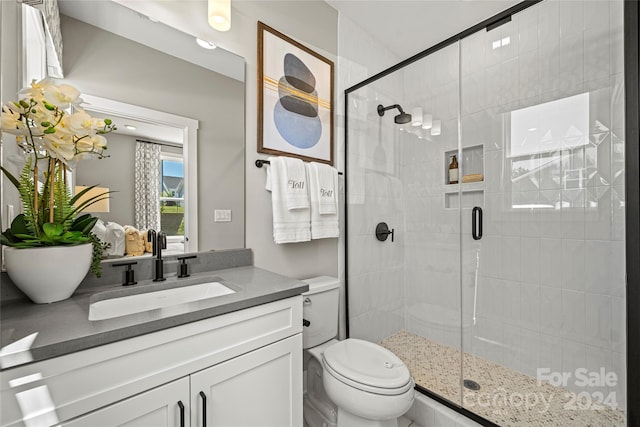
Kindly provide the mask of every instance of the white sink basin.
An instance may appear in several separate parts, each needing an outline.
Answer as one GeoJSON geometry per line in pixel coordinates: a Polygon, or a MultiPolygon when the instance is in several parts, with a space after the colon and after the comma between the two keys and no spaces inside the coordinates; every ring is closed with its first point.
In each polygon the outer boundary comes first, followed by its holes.
{"type": "Polygon", "coordinates": [[[102,300],[90,304],[89,313],[89,320],[93,321],[108,319],[121,316],[174,306],[180,304],[222,296],[234,293],[236,292],[219,282],[209,282],[199,284],[168,289],[102,300]]]}

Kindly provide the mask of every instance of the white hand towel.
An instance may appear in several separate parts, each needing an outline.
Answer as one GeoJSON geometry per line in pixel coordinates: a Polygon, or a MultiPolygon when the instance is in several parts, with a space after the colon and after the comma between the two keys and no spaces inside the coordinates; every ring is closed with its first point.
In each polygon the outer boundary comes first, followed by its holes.
{"type": "MultiPolygon", "coordinates": [[[[287,191],[288,185],[287,169],[283,158],[270,157],[269,176],[267,182],[270,187],[272,195],[273,227],[274,242],[278,244],[309,241],[311,239],[310,224],[310,208],[289,209],[288,204],[288,195],[287,191]]],[[[304,182],[306,186],[306,170],[304,182]]]]}
{"type": "Polygon", "coordinates": [[[287,207],[289,210],[300,209],[308,209],[310,206],[307,173],[304,162],[299,159],[288,157],[278,157],[276,158],[271,158],[271,165],[275,161],[282,169],[284,178],[287,185],[285,194],[287,207]]]}
{"type": "Polygon", "coordinates": [[[309,175],[311,180],[316,180],[317,184],[316,189],[318,193],[317,195],[319,203],[319,215],[333,214],[337,214],[337,182],[338,173],[336,169],[326,164],[311,162],[309,168],[310,172],[309,175]]]}
{"type": "MultiPolygon", "coordinates": [[[[338,210],[333,214],[320,214],[320,188],[318,180],[312,170],[313,165],[308,165],[309,171],[310,196],[311,200],[311,239],[334,238],[339,237],[339,225],[338,210]]],[[[338,190],[337,172],[334,177],[334,189],[338,190]]]]}

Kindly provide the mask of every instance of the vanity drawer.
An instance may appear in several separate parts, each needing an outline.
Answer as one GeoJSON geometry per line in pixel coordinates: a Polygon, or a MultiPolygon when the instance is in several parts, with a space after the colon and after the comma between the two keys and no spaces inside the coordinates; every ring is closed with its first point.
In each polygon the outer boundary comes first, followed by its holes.
{"type": "Polygon", "coordinates": [[[301,332],[302,328],[302,296],[295,296],[290,298],[187,324],[67,355],[7,370],[1,373],[1,426],[20,426],[24,417],[34,417],[52,421],[38,425],[48,425],[75,417],[125,398],[150,389],[301,332]]]}

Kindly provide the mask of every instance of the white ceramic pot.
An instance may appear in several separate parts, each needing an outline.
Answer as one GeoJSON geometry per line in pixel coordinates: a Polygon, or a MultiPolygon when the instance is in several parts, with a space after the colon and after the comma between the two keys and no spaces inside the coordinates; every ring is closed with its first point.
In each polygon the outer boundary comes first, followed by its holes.
{"type": "Polygon", "coordinates": [[[63,300],[69,298],[77,288],[90,269],[92,257],[92,243],[82,244],[83,245],[42,247],[21,249],[10,247],[5,247],[5,263],[7,272],[13,283],[35,303],[49,303],[63,300]]]}

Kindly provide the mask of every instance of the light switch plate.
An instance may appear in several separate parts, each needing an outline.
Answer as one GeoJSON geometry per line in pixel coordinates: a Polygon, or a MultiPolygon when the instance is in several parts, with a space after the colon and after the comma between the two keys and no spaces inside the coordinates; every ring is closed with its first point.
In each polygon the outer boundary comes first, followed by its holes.
{"type": "Polygon", "coordinates": [[[6,207],[6,223],[7,225],[11,224],[15,216],[14,207],[13,205],[9,204],[6,207]]]}
{"type": "Polygon", "coordinates": [[[221,210],[218,209],[214,210],[214,222],[231,222],[231,210],[221,210]]]}

